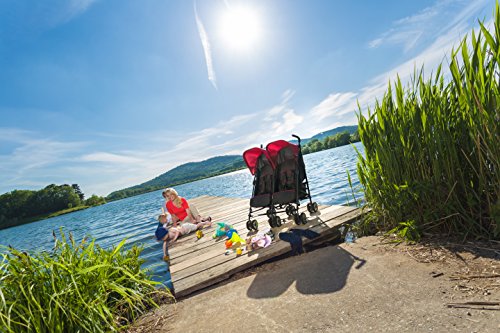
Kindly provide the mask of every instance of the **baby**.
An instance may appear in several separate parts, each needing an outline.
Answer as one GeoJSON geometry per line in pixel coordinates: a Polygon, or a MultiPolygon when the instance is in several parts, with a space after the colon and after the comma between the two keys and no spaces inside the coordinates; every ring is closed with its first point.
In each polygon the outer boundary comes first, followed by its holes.
{"type": "Polygon", "coordinates": [[[168,261],[169,259],[167,253],[167,243],[169,244],[175,242],[179,236],[185,235],[195,231],[201,229],[205,226],[211,226],[211,220],[207,221],[203,221],[196,224],[190,223],[184,223],[179,226],[174,226],[167,228],[169,221],[172,221],[170,215],[164,213],[158,216],[158,220],[160,223],[155,233],[155,236],[158,241],[163,241],[163,260],[168,261]]]}

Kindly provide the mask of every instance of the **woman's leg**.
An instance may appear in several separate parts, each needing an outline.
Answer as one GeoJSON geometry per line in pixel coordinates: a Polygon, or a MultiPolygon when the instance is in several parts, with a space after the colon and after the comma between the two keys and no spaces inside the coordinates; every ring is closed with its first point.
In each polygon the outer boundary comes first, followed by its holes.
{"type": "Polygon", "coordinates": [[[210,227],[212,225],[211,220],[212,219],[200,222],[197,225],[199,230],[200,229],[201,229],[206,226],[210,227]]]}
{"type": "Polygon", "coordinates": [[[194,223],[198,223],[207,221],[211,221],[211,217],[210,216],[203,218],[202,217],[195,206],[190,205],[190,209],[192,214],[195,218],[196,222],[194,223]]]}
{"type": "Polygon", "coordinates": [[[189,203],[189,208],[190,214],[188,212],[188,216],[191,214],[192,215],[194,219],[193,223],[197,223],[201,222],[202,218],[197,209],[195,206],[189,203]]]}

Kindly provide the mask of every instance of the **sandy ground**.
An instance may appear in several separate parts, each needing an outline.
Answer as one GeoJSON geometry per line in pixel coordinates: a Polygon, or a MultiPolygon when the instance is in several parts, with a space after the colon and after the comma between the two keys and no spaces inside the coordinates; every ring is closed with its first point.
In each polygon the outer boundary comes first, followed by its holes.
{"type": "Polygon", "coordinates": [[[500,332],[500,250],[500,244],[455,244],[436,241],[423,245],[393,245],[378,236],[360,238],[356,242],[326,246],[300,255],[268,263],[236,276],[228,281],[171,304],[167,304],[141,318],[130,331],[134,332],[368,332],[500,332]],[[466,302],[487,302],[478,305],[466,302]]]}

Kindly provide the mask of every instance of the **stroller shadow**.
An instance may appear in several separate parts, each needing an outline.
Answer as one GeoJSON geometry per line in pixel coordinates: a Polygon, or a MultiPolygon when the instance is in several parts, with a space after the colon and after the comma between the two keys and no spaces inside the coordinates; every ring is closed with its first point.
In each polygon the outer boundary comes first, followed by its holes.
{"type": "Polygon", "coordinates": [[[355,262],[360,261],[354,268],[359,270],[367,261],[359,258],[337,246],[329,246],[320,251],[286,259],[280,263],[289,264],[293,262],[296,266],[288,267],[281,266],[274,270],[262,272],[257,274],[247,292],[248,297],[257,299],[277,297],[286,292],[291,285],[295,282],[297,291],[303,294],[321,294],[332,293],[340,290],[344,287],[350,271],[355,262]]]}

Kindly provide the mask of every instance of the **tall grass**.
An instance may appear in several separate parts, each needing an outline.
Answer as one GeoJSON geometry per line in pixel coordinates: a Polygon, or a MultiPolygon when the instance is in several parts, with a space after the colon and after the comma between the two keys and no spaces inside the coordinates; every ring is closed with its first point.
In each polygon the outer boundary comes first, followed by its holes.
{"type": "Polygon", "coordinates": [[[0,332],[105,332],[116,331],[127,326],[132,320],[151,307],[156,306],[155,299],[171,294],[154,287],[159,283],[149,280],[147,273],[139,268],[144,261],[138,257],[142,249],[134,247],[127,251],[123,250],[124,241],[112,249],[102,249],[92,241],[88,242],[84,239],[81,243],[76,243],[70,235],[68,241],[62,232],[62,240],[56,240],[55,249],[50,253],[46,252],[30,255],[12,248],[7,248],[0,263],[0,332]]]}
{"type": "Polygon", "coordinates": [[[368,116],[358,115],[360,137],[365,149],[365,157],[358,153],[358,174],[371,210],[371,222],[375,222],[380,230],[411,230],[417,239],[422,232],[459,234],[465,237],[491,238],[500,236],[500,110],[499,68],[500,60],[500,14],[498,0],[495,9],[494,28],[490,33],[482,23],[478,35],[473,31],[469,37],[464,39],[456,51],[452,50],[449,66],[451,77],[446,83],[441,66],[428,79],[424,78],[423,70],[415,73],[408,88],[404,89],[399,77],[394,84],[390,84],[381,102],[377,101],[373,111],[368,110],[368,116]]]}

